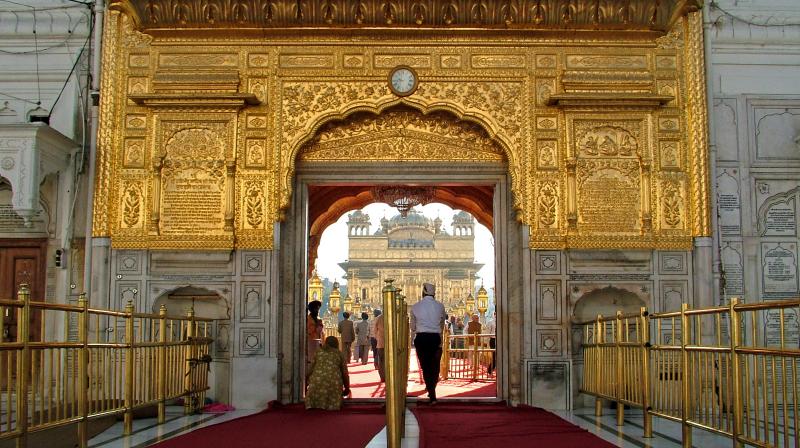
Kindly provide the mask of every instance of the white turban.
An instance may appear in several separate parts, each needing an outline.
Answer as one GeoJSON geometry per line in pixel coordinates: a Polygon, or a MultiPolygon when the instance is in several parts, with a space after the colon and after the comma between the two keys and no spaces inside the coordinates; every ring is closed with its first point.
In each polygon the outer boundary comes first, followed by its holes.
{"type": "Polygon", "coordinates": [[[432,284],[428,283],[424,283],[423,286],[423,296],[435,296],[435,286],[432,284]]]}

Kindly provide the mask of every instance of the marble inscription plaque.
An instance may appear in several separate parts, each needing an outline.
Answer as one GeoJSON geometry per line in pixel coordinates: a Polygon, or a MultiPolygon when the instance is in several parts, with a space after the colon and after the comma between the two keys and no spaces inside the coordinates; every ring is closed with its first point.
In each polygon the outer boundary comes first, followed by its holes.
{"type": "MultiPolygon", "coordinates": [[[[723,170],[723,173],[717,178],[720,228],[723,235],[741,235],[740,212],[740,207],[741,209],[738,181],[728,170],[723,170]]],[[[736,174],[734,169],[732,174],[736,174]]]]}
{"type": "Polygon", "coordinates": [[[582,229],[600,232],[633,232],[639,230],[639,209],[640,205],[639,194],[639,186],[620,176],[616,170],[603,170],[584,181],[580,191],[579,208],[581,215],[580,225],[582,229]]]}
{"type": "Polygon", "coordinates": [[[797,253],[796,243],[762,243],[762,292],[764,299],[781,299],[797,297],[798,293],[797,264],[797,253]]]}
{"type": "Polygon", "coordinates": [[[744,293],[743,264],[743,248],[741,242],[725,242],[721,252],[722,254],[722,263],[725,279],[725,288],[724,295],[726,299],[735,296],[741,297],[744,293]]]}
{"type": "Polygon", "coordinates": [[[766,214],[764,226],[764,235],[769,236],[796,236],[797,221],[795,201],[793,197],[784,202],[778,202],[768,209],[766,214]]]}
{"type": "Polygon", "coordinates": [[[163,182],[161,216],[161,232],[165,235],[194,235],[221,232],[224,224],[224,184],[222,180],[208,171],[195,168],[189,168],[182,170],[177,170],[170,176],[166,176],[163,182]]]}
{"type": "Polygon", "coordinates": [[[776,309],[766,310],[764,318],[765,324],[766,345],[772,347],[780,347],[782,342],[781,335],[783,332],[783,346],[789,348],[797,348],[800,337],[800,326],[798,320],[798,312],[796,308],[786,308],[783,313],[783,331],[781,331],[781,315],[780,310],[776,309]]]}

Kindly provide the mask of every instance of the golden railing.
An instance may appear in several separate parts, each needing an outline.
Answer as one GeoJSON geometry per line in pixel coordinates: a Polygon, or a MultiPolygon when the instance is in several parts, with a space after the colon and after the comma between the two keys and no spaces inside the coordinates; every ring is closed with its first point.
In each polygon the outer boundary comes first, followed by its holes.
{"type": "Polygon", "coordinates": [[[407,306],[399,288],[392,286],[393,279],[386,279],[386,285],[383,289],[384,321],[386,404],[387,443],[389,448],[400,448],[403,436],[404,438],[406,398],[409,358],[409,323],[407,306]]]}
{"type": "Polygon", "coordinates": [[[85,294],[81,294],[77,305],[47,303],[31,301],[29,288],[23,284],[19,290],[17,300],[0,300],[0,313],[3,317],[16,315],[16,332],[0,320],[0,399],[0,439],[17,439],[17,447],[26,447],[29,433],[76,423],[79,445],[86,448],[88,441],[87,422],[92,418],[124,413],[124,434],[132,433],[133,410],[149,406],[158,406],[158,423],[165,422],[165,405],[168,400],[185,397],[185,413],[192,413],[201,409],[207,388],[211,320],[196,318],[191,310],[186,317],[167,316],[163,305],[158,314],[134,313],[132,301],[128,303],[124,312],[89,308],[85,294]],[[41,339],[37,341],[30,340],[30,323],[33,312],[40,315],[41,339]]]}
{"type": "Polygon", "coordinates": [[[602,399],[617,402],[617,425],[623,425],[625,405],[643,409],[644,437],[652,437],[652,415],[682,423],[683,446],[691,447],[692,428],[698,428],[732,438],[734,446],[799,447],[798,426],[800,399],[798,381],[800,366],[800,300],[775,301],[744,304],[733,298],[728,306],[693,310],[684,304],[679,311],[649,315],[643,307],[639,314],[609,316],[582,323],[584,368],[581,392],[595,396],[595,413],[602,415],[602,399]]]}
{"type": "Polygon", "coordinates": [[[490,339],[495,338],[495,334],[479,334],[457,335],[451,334],[445,325],[443,332],[443,353],[440,365],[440,376],[441,380],[454,379],[468,379],[472,381],[490,381],[495,379],[489,373],[487,367],[491,364],[492,358],[495,354],[495,349],[490,347],[490,339]]]}

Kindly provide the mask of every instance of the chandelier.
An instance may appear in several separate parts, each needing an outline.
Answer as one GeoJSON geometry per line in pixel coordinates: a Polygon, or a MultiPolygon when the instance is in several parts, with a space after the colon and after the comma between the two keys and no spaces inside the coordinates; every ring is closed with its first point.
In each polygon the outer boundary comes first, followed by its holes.
{"type": "Polygon", "coordinates": [[[424,205],[431,202],[434,196],[434,187],[416,187],[400,186],[382,185],[371,188],[371,193],[375,201],[386,203],[395,207],[402,217],[406,217],[409,210],[415,206],[420,205],[424,205]]]}

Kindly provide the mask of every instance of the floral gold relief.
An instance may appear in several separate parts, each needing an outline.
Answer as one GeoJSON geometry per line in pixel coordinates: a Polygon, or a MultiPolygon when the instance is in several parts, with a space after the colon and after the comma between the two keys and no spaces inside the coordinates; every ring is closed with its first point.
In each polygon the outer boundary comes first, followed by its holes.
{"type": "Polygon", "coordinates": [[[147,0],[112,0],[105,20],[93,235],[111,237],[113,247],[176,249],[272,249],[275,225],[290,207],[296,164],[357,164],[380,175],[381,164],[481,164],[507,170],[517,220],[528,227],[530,248],[690,248],[694,237],[708,235],[708,179],[701,19],[692,0],[638,0],[467,1],[446,3],[430,0],[408,3],[365,0],[356,8],[346,1],[308,2],[253,0],[248,2],[147,0]],[[400,98],[389,89],[387,76],[398,64],[415,68],[419,83],[414,93],[400,98]]]}

